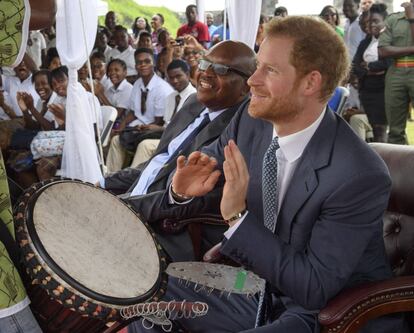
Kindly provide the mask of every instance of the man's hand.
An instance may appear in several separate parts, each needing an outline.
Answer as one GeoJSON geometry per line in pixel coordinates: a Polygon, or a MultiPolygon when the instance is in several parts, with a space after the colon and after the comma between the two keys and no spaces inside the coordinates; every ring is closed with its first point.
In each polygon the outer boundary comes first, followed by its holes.
{"type": "Polygon", "coordinates": [[[28,93],[24,92],[23,91],[22,96],[24,101],[28,109],[31,110],[35,108],[34,105],[34,101],[32,95],[28,93]]]}
{"type": "Polygon", "coordinates": [[[228,145],[224,149],[225,160],[223,167],[225,179],[225,183],[220,207],[223,218],[227,220],[246,209],[246,202],[247,190],[249,182],[249,175],[247,166],[243,156],[234,141],[230,140],[228,145]]]}
{"type": "Polygon", "coordinates": [[[405,11],[405,13],[408,19],[414,19],[414,7],[412,3],[410,2],[405,2],[401,4],[401,7],[403,7],[405,11]]]}
{"type": "Polygon", "coordinates": [[[212,190],[219,179],[220,171],[216,170],[217,162],[216,160],[198,151],[197,151],[190,154],[186,162],[185,156],[179,156],[177,160],[177,168],[172,181],[172,185],[174,192],[182,196],[191,197],[203,196],[212,190]]]}

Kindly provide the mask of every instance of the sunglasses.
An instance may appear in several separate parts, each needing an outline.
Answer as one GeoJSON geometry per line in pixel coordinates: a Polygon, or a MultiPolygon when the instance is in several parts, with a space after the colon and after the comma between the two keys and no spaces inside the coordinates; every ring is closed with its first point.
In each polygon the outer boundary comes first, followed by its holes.
{"type": "Polygon", "coordinates": [[[205,59],[201,59],[199,62],[198,69],[201,71],[205,71],[209,68],[211,67],[214,73],[220,76],[222,76],[226,75],[230,72],[233,72],[243,77],[248,78],[251,76],[247,74],[234,68],[224,65],[211,62],[205,59]]]}

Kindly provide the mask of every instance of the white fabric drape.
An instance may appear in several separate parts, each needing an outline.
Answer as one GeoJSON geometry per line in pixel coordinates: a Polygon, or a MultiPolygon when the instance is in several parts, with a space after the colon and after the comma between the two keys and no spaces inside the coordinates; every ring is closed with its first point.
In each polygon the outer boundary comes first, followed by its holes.
{"type": "Polygon", "coordinates": [[[260,17],[262,1],[260,0],[226,0],[226,4],[229,21],[230,39],[243,42],[253,49],[254,47],[260,17]]]}
{"type": "Polygon", "coordinates": [[[56,21],[57,47],[62,64],[67,66],[69,71],[69,80],[67,92],[66,115],[65,125],[66,133],[62,159],[62,176],[95,183],[99,181],[102,176],[100,168],[92,120],[96,118],[96,112],[89,102],[85,89],[77,82],[77,71],[87,60],[93,48],[96,34],[98,21],[96,0],[59,0],[56,21]]]}
{"type": "Polygon", "coordinates": [[[198,15],[198,20],[206,24],[205,15],[205,0],[196,0],[197,9],[198,15]]]}

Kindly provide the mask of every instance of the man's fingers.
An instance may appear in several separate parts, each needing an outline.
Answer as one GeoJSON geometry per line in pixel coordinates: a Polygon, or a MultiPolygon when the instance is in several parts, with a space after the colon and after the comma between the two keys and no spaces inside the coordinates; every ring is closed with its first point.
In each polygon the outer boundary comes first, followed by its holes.
{"type": "Polygon", "coordinates": [[[221,173],[219,170],[215,170],[215,171],[211,173],[205,182],[204,185],[205,190],[209,192],[210,191],[213,189],[219,178],[221,173]]]}
{"type": "Polygon", "coordinates": [[[179,170],[185,167],[186,163],[186,160],[184,156],[179,156],[177,159],[177,170],[179,170]]]}
{"type": "Polygon", "coordinates": [[[229,147],[236,166],[237,166],[238,174],[243,177],[248,177],[249,175],[247,166],[244,158],[238,147],[233,140],[229,140],[229,147]]]}

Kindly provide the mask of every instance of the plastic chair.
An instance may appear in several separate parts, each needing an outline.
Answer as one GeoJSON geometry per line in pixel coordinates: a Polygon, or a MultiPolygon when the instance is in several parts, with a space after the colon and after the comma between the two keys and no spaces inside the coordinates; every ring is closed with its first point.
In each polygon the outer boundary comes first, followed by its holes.
{"type": "Polygon", "coordinates": [[[348,99],[350,93],[348,88],[341,86],[340,86],[335,89],[335,90],[333,95],[329,101],[328,100],[328,105],[332,110],[340,115],[342,115],[346,100],[348,99]]]}
{"type": "Polygon", "coordinates": [[[115,108],[111,106],[101,106],[102,118],[103,124],[103,128],[101,134],[101,138],[102,146],[104,147],[108,145],[111,131],[118,114],[116,108],[115,108]]]}

